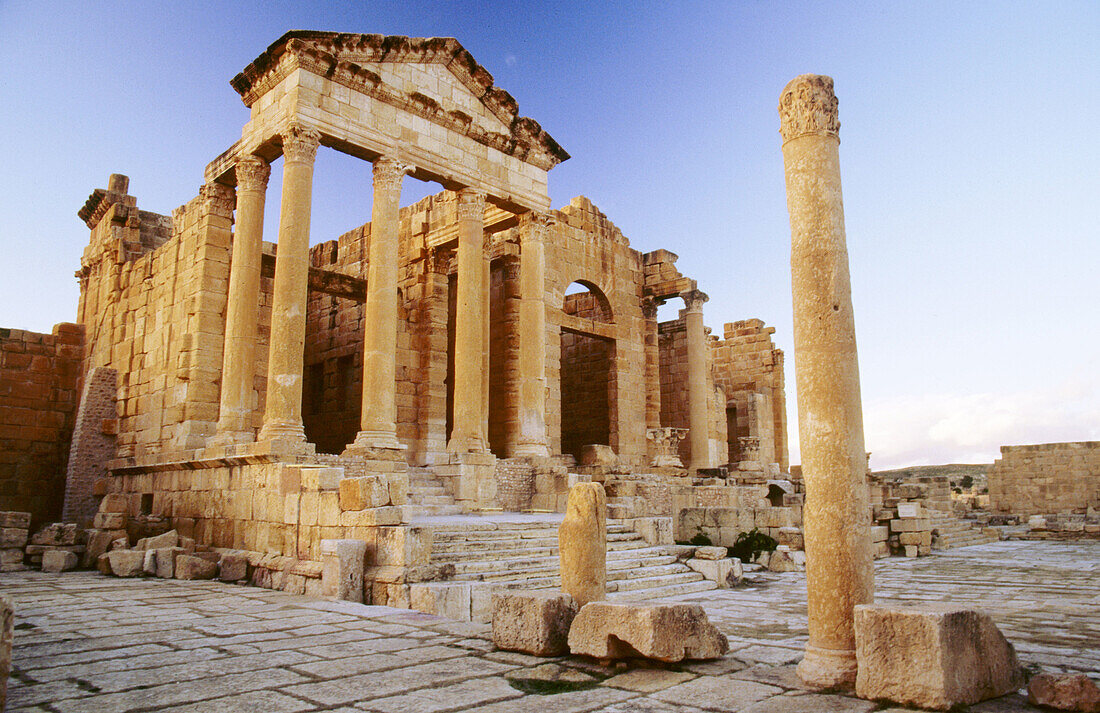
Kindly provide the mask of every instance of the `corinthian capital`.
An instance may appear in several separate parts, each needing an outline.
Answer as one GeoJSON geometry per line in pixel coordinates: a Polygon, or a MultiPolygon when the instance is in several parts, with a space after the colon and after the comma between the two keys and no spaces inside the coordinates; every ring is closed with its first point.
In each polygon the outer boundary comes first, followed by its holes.
{"type": "Polygon", "coordinates": [[[679,296],[684,300],[685,306],[686,312],[701,312],[704,303],[709,300],[709,296],[698,289],[682,292],[679,296]]]}
{"type": "Polygon", "coordinates": [[[822,75],[805,74],[792,79],[782,91],[778,109],[781,121],[780,132],[784,142],[804,135],[816,135],[831,136],[839,139],[838,102],[833,89],[833,78],[822,75]]]}
{"type": "Polygon", "coordinates": [[[458,201],[457,209],[459,221],[468,220],[476,220],[480,222],[484,220],[485,203],[486,195],[483,191],[467,187],[457,191],[458,201]]]}
{"type": "Polygon", "coordinates": [[[518,221],[519,227],[524,240],[532,240],[543,241],[547,235],[551,227],[557,223],[556,218],[550,213],[546,213],[530,211],[519,216],[518,221]]]}
{"type": "Polygon", "coordinates": [[[257,191],[262,192],[266,190],[270,173],[270,165],[260,157],[253,155],[247,155],[238,160],[236,166],[237,187],[239,191],[257,191]]]}
{"type": "Polygon", "coordinates": [[[319,132],[311,127],[296,123],[292,123],[282,134],[284,161],[313,163],[321,136],[319,132]]]}
{"type": "Polygon", "coordinates": [[[373,178],[375,191],[384,191],[389,192],[400,191],[404,175],[410,170],[410,166],[388,156],[382,156],[373,163],[373,178]]]}
{"type": "Polygon", "coordinates": [[[203,184],[200,190],[200,195],[206,206],[208,212],[230,218],[235,202],[234,192],[232,187],[220,183],[212,182],[203,184]]]}

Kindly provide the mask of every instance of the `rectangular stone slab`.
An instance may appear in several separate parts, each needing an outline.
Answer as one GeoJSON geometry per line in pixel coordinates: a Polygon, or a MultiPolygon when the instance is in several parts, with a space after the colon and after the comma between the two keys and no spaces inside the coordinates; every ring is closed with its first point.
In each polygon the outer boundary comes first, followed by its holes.
{"type": "Polygon", "coordinates": [[[492,630],[493,642],[498,648],[541,656],[558,656],[568,653],[567,636],[577,611],[576,604],[568,593],[548,591],[503,591],[492,594],[492,630]]]}
{"type": "Polygon", "coordinates": [[[1022,673],[1013,648],[987,614],[941,603],[914,606],[859,605],[855,607],[855,628],[857,665],[856,692],[860,698],[882,700],[934,710],[947,710],[959,705],[968,705],[1007,694],[1023,686],[1022,673]]]}

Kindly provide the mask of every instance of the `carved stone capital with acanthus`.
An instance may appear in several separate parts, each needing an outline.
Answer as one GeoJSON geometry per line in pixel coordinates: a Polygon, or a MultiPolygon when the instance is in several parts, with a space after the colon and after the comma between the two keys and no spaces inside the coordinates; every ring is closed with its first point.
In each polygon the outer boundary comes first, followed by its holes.
{"type": "Polygon", "coordinates": [[[553,214],[534,211],[530,211],[522,214],[518,217],[518,225],[521,232],[522,238],[525,241],[531,240],[544,241],[550,230],[557,222],[553,214]]]}
{"type": "Polygon", "coordinates": [[[375,191],[397,192],[401,190],[403,178],[413,167],[388,156],[383,156],[373,162],[373,178],[375,191]]]}
{"type": "Polygon", "coordinates": [[[313,163],[320,143],[321,135],[316,129],[302,124],[292,123],[282,134],[284,160],[290,162],[313,163]]]}
{"type": "Polygon", "coordinates": [[[466,221],[475,220],[479,222],[483,222],[485,209],[486,193],[476,189],[467,187],[457,191],[457,216],[459,221],[466,221]]]}
{"type": "Polygon", "coordinates": [[[642,298],[641,306],[644,318],[650,321],[655,321],[657,318],[659,305],[663,304],[663,301],[651,296],[647,296],[642,298]]]}
{"type": "Polygon", "coordinates": [[[255,155],[247,155],[238,160],[235,167],[238,191],[265,192],[267,187],[271,169],[268,162],[255,155]]]}
{"type": "Polygon", "coordinates": [[[200,190],[200,196],[203,201],[207,212],[226,217],[231,217],[235,202],[234,188],[224,184],[213,182],[203,184],[200,190]]]}
{"type": "Polygon", "coordinates": [[[795,78],[788,83],[781,94],[778,109],[781,121],[780,132],[784,142],[806,135],[832,136],[839,141],[838,101],[834,93],[832,77],[821,75],[804,74],[795,78]]]}
{"type": "Polygon", "coordinates": [[[684,300],[686,312],[702,312],[703,304],[709,300],[709,296],[698,289],[682,292],[679,296],[684,300]]]}

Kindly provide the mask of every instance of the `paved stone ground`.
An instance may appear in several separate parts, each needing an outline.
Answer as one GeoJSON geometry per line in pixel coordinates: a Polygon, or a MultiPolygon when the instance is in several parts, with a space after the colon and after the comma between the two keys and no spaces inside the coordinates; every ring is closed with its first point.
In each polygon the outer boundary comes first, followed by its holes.
{"type": "MultiPolygon", "coordinates": [[[[548,660],[493,650],[484,625],[459,623],[410,611],[315,600],[279,592],[209,582],[114,579],[91,573],[47,574],[30,572],[2,575],[0,588],[16,602],[17,629],[8,711],[115,713],[145,711],[181,713],[417,712],[475,710],[483,713],[605,711],[612,713],[735,711],[762,713],[901,711],[851,697],[810,693],[800,688],[793,666],[805,637],[805,594],[802,574],[763,575],[755,586],[683,597],[704,602],[711,616],[731,637],[731,653],[721,661],[660,667],[605,667],[573,656],[548,660]]],[[[1100,678],[1100,543],[1005,542],[966,548],[915,560],[889,559],[875,564],[878,601],[958,600],[988,610],[1020,651],[1022,661],[1033,669],[1082,670],[1100,678]]],[[[1013,695],[970,708],[976,713],[1031,710],[1020,696],[1013,695]]]]}

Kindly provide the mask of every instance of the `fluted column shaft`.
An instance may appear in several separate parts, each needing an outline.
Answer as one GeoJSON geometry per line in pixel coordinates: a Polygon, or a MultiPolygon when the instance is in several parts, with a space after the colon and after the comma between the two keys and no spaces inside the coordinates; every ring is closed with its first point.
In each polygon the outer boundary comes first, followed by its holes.
{"type": "Polygon", "coordinates": [[[486,410],[487,366],[489,299],[485,253],[484,224],[485,193],[467,187],[458,192],[457,307],[455,337],[455,373],[453,429],[447,449],[457,453],[486,451],[487,414],[486,410]]]}
{"type": "Polygon", "coordinates": [[[252,442],[252,394],[254,383],[265,199],[270,167],[263,159],[251,155],[238,160],[236,168],[236,230],[233,239],[228,295],[217,442],[222,443],[252,442]]]}
{"type": "Polygon", "coordinates": [[[267,399],[261,440],[274,439],[305,440],[302,418],[302,386],[308,283],[308,259],[313,167],[320,136],[315,129],[293,124],[283,135],[283,178],[273,297],[267,385],[267,399]]]}
{"type": "Polygon", "coordinates": [[[546,427],[546,389],[545,366],[546,337],[544,292],[545,288],[545,240],[553,221],[551,215],[528,213],[521,217],[521,244],[520,281],[521,297],[519,319],[519,409],[520,433],[515,456],[544,457],[549,455],[546,427]]]}
{"type": "Polygon", "coordinates": [[[873,600],[873,576],[863,423],[839,165],[837,105],[831,77],[804,74],[791,81],[782,93],[779,107],[792,240],[791,253],[795,354],[801,452],[806,496],[803,514],[807,571],[809,641],[797,672],[806,683],[820,687],[851,686],[856,678],[854,607],[873,600]]]}
{"type": "Polygon", "coordinates": [[[713,467],[709,454],[708,388],[706,351],[706,336],[703,318],[702,307],[708,298],[706,294],[697,290],[681,294],[685,302],[685,320],[688,374],[689,426],[689,435],[691,447],[691,469],[708,468],[713,467]]]}
{"type": "Polygon", "coordinates": [[[407,167],[392,158],[382,157],[373,164],[373,199],[365,312],[361,429],[354,442],[354,446],[370,448],[401,448],[396,436],[396,339],[398,323],[397,286],[398,277],[399,217],[401,186],[407,167]]]}

